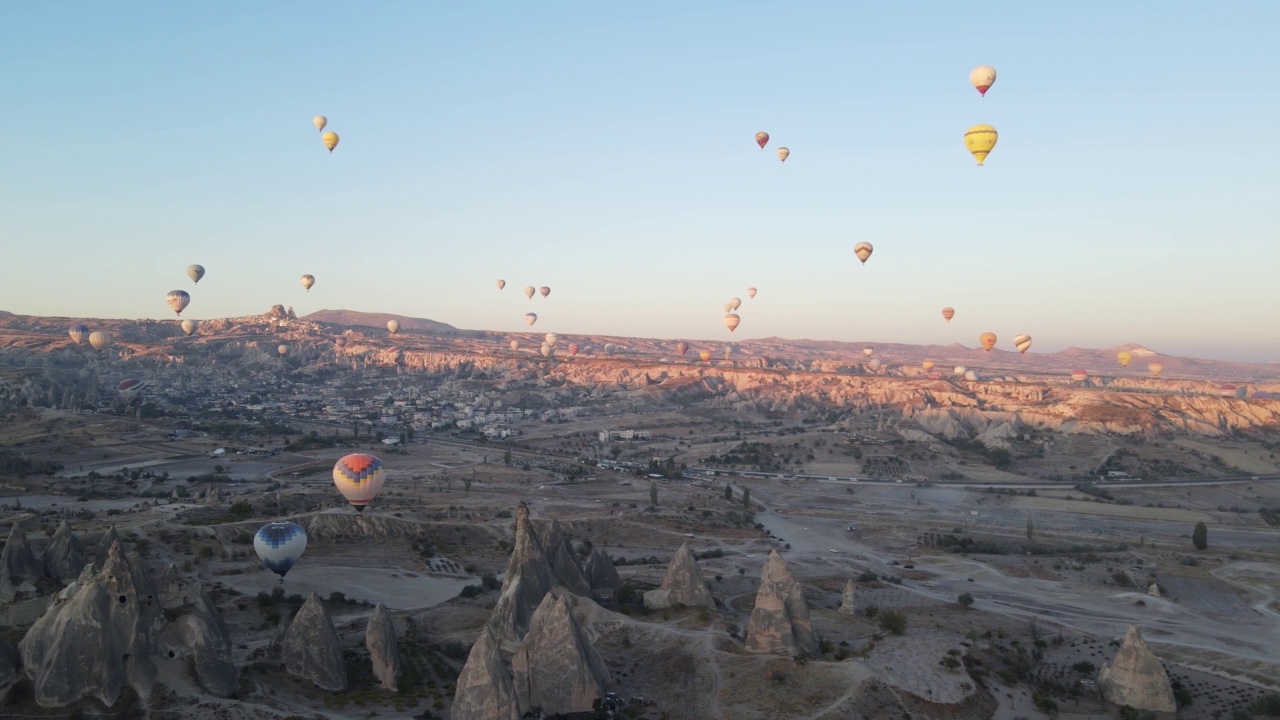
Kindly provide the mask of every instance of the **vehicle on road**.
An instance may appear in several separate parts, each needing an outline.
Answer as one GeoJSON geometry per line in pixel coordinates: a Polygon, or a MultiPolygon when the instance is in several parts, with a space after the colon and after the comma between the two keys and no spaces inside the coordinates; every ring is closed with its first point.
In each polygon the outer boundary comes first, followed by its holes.
{"type": "Polygon", "coordinates": [[[832,548],[828,550],[831,553],[837,553],[839,552],[838,549],[832,548]]]}

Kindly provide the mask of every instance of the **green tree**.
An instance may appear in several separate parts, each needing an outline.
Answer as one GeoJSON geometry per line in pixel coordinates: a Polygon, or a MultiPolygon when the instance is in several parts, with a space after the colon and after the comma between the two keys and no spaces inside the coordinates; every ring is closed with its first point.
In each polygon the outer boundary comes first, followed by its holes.
{"type": "Polygon", "coordinates": [[[1207,525],[1202,521],[1196,524],[1192,536],[1192,542],[1195,548],[1202,551],[1208,548],[1207,533],[1207,525]]]}
{"type": "Polygon", "coordinates": [[[988,451],[988,458],[997,469],[1006,469],[1012,466],[1012,458],[1007,450],[1000,448],[996,448],[988,451]]]}
{"type": "Polygon", "coordinates": [[[509,447],[504,453],[503,457],[504,465],[508,466],[512,465],[512,453],[509,447]]]}
{"type": "Polygon", "coordinates": [[[726,484],[725,488],[724,495],[726,501],[731,501],[733,496],[733,490],[731,485],[726,484]]]}
{"type": "Polygon", "coordinates": [[[958,604],[965,608],[968,608],[972,606],[974,602],[973,596],[970,593],[966,592],[959,595],[957,599],[958,604]]]}
{"type": "Polygon", "coordinates": [[[1033,540],[1034,534],[1034,527],[1032,519],[1028,518],[1026,522],[1026,530],[1025,532],[1027,540],[1029,541],[1033,540]]]}
{"type": "Polygon", "coordinates": [[[650,501],[651,505],[656,506],[658,503],[658,488],[656,482],[651,480],[649,491],[650,501]]]}
{"type": "Polygon", "coordinates": [[[744,508],[749,510],[751,506],[750,495],[749,487],[744,489],[742,493],[742,497],[744,508]]]}
{"type": "Polygon", "coordinates": [[[899,610],[888,610],[878,614],[877,620],[881,627],[895,635],[900,635],[904,634],[907,626],[907,619],[905,614],[899,610]]]}

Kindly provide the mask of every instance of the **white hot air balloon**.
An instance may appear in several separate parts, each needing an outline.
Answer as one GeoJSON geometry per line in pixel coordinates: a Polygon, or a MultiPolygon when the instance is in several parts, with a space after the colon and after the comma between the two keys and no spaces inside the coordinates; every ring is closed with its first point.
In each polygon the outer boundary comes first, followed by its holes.
{"type": "Polygon", "coordinates": [[[531,312],[525,314],[524,318],[527,325],[531,326],[535,324],[537,320],[537,314],[531,312]]]}
{"type": "Polygon", "coordinates": [[[554,347],[558,340],[558,336],[554,333],[547,333],[545,337],[546,344],[554,347]]]}
{"type": "Polygon", "coordinates": [[[1032,344],[1032,339],[1030,335],[1022,334],[1015,337],[1013,341],[1016,348],[1020,353],[1025,354],[1032,344]]]}
{"type": "Polygon", "coordinates": [[[729,300],[729,304],[731,311],[735,311],[741,306],[742,302],[739,297],[734,297],[729,300]]]}
{"type": "Polygon", "coordinates": [[[540,347],[540,351],[543,356],[549,358],[554,350],[550,344],[544,342],[540,347]]]}
{"type": "Polygon", "coordinates": [[[537,291],[533,286],[526,286],[523,290],[524,295],[525,294],[526,298],[531,299],[537,291]]]}
{"type": "Polygon", "coordinates": [[[313,117],[312,122],[318,132],[323,131],[327,124],[327,118],[322,115],[317,115],[313,117]]]}
{"type": "Polygon", "coordinates": [[[184,333],[189,336],[192,335],[196,332],[198,325],[196,320],[186,319],[181,321],[180,325],[184,333]]]}

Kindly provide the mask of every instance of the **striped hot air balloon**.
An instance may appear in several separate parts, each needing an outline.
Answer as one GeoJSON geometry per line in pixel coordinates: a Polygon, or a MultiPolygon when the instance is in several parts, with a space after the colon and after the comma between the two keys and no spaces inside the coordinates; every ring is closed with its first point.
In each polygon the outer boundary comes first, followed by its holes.
{"type": "Polygon", "coordinates": [[[353,453],[338,459],[333,469],[333,477],[335,485],[357,512],[362,512],[366,505],[375,498],[382,487],[385,479],[384,465],[380,459],[373,455],[361,453],[353,453]]]}
{"type": "Polygon", "coordinates": [[[275,521],[261,527],[254,536],[255,551],[265,567],[280,576],[280,582],[302,555],[307,545],[307,536],[305,530],[299,525],[290,521],[275,521]]]}
{"type": "Polygon", "coordinates": [[[740,325],[740,316],[733,313],[729,313],[724,316],[723,322],[731,333],[740,325]]]}
{"type": "Polygon", "coordinates": [[[166,301],[169,307],[178,315],[190,304],[190,294],[182,290],[173,290],[168,293],[166,297],[166,301]]]}
{"type": "Polygon", "coordinates": [[[1015,337],[1013,341],[1016,348],[1021,354],[1025,354],[1032,344],[1032,339],[1030,335],[1022,334],[1015,337]]]}
{"type": "Polygon", "coordinates": [[[951,307],[948,306],[943,308],[941,312],[944,319],[948,322],[953,318],[955,314],[955,310],[951,307]]]}
{"type": "Polygon", "coordinates": [[[95,331],[90,334],[88,340],[93,349],[100,352],[109,347],[113,342],[113,337],[108,331],[95,331]]]}

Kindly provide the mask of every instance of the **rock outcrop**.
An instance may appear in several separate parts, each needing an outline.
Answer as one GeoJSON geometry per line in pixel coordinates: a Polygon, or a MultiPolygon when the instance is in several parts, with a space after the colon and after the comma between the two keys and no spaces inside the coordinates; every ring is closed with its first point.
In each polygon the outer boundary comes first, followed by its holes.
{"type": "Polygon", "coordinates": [[[281,653],[286,669],[291,675],[312,681],[319,688],[332,691],[345,690],[347,685],[347,674],[341,643],[328,613],[317,594],[313,592],[297,613],[285,634],[281,646],[281,653]]]}
{"type": "Polygon", "coordinates": [[[588,583],[593,591],[616,589],[621,586],[621,581],[612,560],[607,553],[599,547],[594,547],[587,560],[584,574],[588,583]]]}
{"type": "Polygon", "coordinates": [[[644,593],[644,605],[651,609],[661,609],[675,605],[715,607],[715,601],[707,587],[695,557],[686,541],[675,553],[668,565],[660,588],[644,593]]]}
{"type": "Polygon", "coordinates": [[[239,671],[232,660],[232,647],[230,634],[227,626],[208,596],[201,587],[194,593],[191,612],[182,618],[179,632],[184,645],[191,653],[197,681],[207,692],[220,697],[233,697],[239,685],[239,671]]]}
{"type": "Polygon", "coordinates": [[[1106,700],[1121,706],[1127,705],[1135,709],[1156,712],[1175,712],[1177,708],[1169,678],[1162,663],[1150,650],[1136,627],[1129,625],[1122,643],[1111,663],[1104,663],[1098,677],[1098,687],[1106,700]]]}
{"type": "Polygon", "coordinates": [[[43,557],[44,571],[47,576],[64,581],[68,581],[79,576],[86,563],[84,548],[80,540],[72,530],[68,522],[64,520],[60,525],[45,550],[43,557]]]}
{"type": "Polygon", "coordinates": [[[856,614],[856,585],[851,577],[846,583],[841,596],[841,603],[838,611],[843,614],[847,614],[851,615],[856,614]]]}
{"type": "Polygon", "coordinates": [[[514,677],[513,684],[521,713],[538,706],[546,714],[569,713],[590,711],[595,700],[604,696],[606,684],[611,680],[607,668],[573,615],[568,596],[553,591],[546,596],[534,614],[527,634],[513,656],[512,663],[514,677]]]}
{"type": "Polygon", "coordinates": [[[175,563],[170,562],[166,566],[159,579],[157,587],[161,600],[162,609],[170,610],[179,608],[186,604],[186,598],[180,585],[181,575],[175,563]]]}
{"type": "Polygon", "coordinates": [[[62,591],[26,634],[19,646],[25,673],[31,679],[36,702],[45,707],[62,707],[93,696],[107,706],[113,705],[127,684],[146,698],[156,675],[149,657],[163,620],[144,569],[135,558],[126,559],[118,541],[107,551],[100,571],[87,566],[79,578],[62,591]]]}
{"type": "Polygon", "coordinates": [[[11,580],[15,585],[34,580],[41,576],[40,568],[37,564],[25,533],[19,524],[15,522],[12,526],[8,539],[0,556],[0,571],[5,579],[11,580]]]}
{"type": "Polygon", "coordinates": [[[1161,597],[1161,592],[1158,583],[1152,582],[1149,586],[1147,592],[1148,596],[1161,597]]]}
{"type": "Polygon", "coordinates": [[[809,614],[802,587],[792,576],[783,558],[773,549],[765,561],[761,575],[761,583],[756,595],[754,608],[747,624],[746,651],[753,653],[771,653],[788,655],[814,655],[816,650],[809,614]]]}
{"type": "Polygon", "coordinates": [[[591,589],[584,577],[572,545],[559,522],[553,519],[542,545],[544,554],[550,566],[555,582],[569,591],[580,596],[590,597],[591,589]]]}
{"type": "Polygon", "coordinates": [[[394,622],[384,603],[379,603],[370,616],[366,628],[365,645],[370,655],[374,676],[379,682],[382,688],[393,692],[398,691],[398,680],[400,673],[400,666],[396,632],[394,622]]]}
{"type": "Polygon", "coordinates": [[[513,550],[506,569],[499,598],[489,620],[489,626],[498,642],[510,650],[526,634],[531,616],[553,585],[553,576],[536,532],[531,524],[527,504],[519,502],[515,512],[515,537],[513,550]]]}
{"type": "Polygon", "coordinates": [[[521,716],[510,676],[503,662],[499,644],[490,628],[485,627],[469,653],[467,661],[457,679],[455,685],[456,689],[450,715],[453,720],[518,720],[521,716]]]}
{"type": "Polygon", "coordinates": [[[99,570],[106,561],[111,547],[118,542],[121,542],[120,537],[114,525],[99,539],[95,549],[94,560],[94,567],[99,570]]]}
{"type": "Polygon", "coordinates": [[[19,658],[17,650],[4,638],[0,636],[0,703],[5,700],[10,689],[18,681],[18,664],[19,658]]]}

